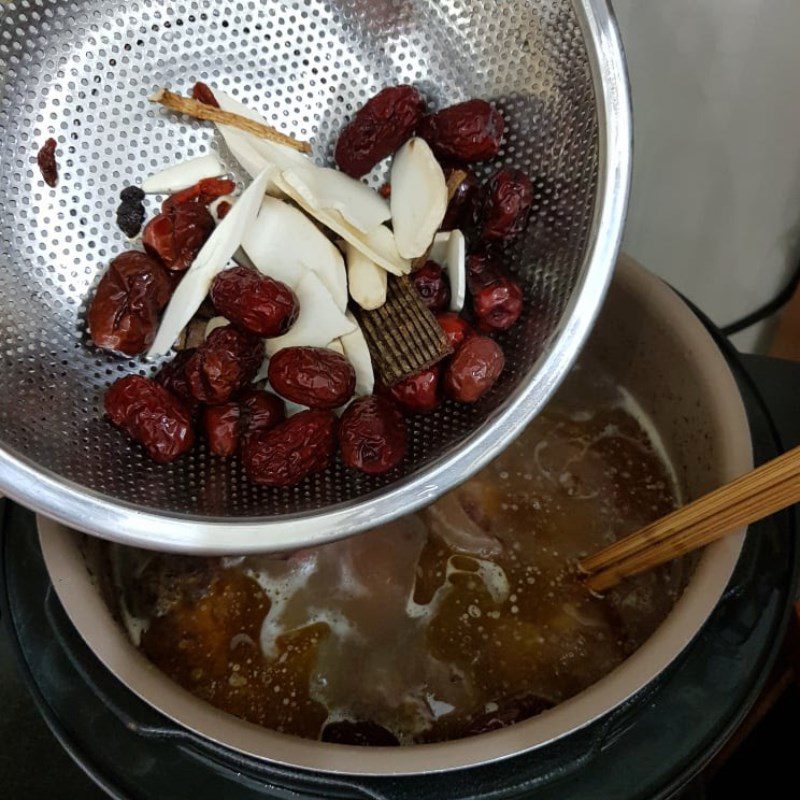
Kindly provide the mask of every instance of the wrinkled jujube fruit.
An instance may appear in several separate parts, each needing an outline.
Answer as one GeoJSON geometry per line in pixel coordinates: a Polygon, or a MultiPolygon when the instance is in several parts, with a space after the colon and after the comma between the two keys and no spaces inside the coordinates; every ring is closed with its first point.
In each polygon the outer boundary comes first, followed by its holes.
{"type": "Polygon", "coordinates": [[[209,447],[214,454],[223,457],[231,456],[238,450],[240,439],[240,426],[241,410],[239,404],[235,402],[230,402],[219,405],[207,406],[203,409],[203,428],[209,447]]]}
{"type": "Polygon", "coordinates": [[[334,412],[325,410],[307,410],[297,414],[269,430],[257,432],[247,438],[242,449],[242,462],[248,478],[256,484],[270,486],[289,486],[297,483],[312,473],[325,469],[330,462],[335,449],[336,430],[338,421],[334,412]]]}
{"type": "Polygon", "coordinates": [[[326,724],[321,735],[321,741],[329,743],[362,746],[399,746],[399,740],[389,731],[376,723],[368,721],[355,722],[346,720],[326,724]]]}
{"type": "Polygon", "coordinates": [[[341,418],[339,426],[339,441],[343,460],[346,465],[369,474],[382,474],[392,469],[400,463],[405,456],[407,445],[406,431],[403,416],[394,404],[385,398],[374,395],[355,399],[347,408],[341,418]]]}
{"type": "Polygon", "coordinates": [[[162,211],[168,211],[179,206],[189,203],[196,203],[206,207],[215,200],[234,192],[236,187],[235,182],[229,179],[219,178],[206,178],[201,180],[196,184],[171,195],[162,203],[162,211]]]}
{"type": "Polygon", "coordinates": [[[155,375],[155,380],[174,395],[184,402],[192,413],[197,409],[198,401],[193,396],[187,379],[185,367],[196,348],[189,348],[180,352],[169,362],[165,363],[155,375]]]}
{"type": "Polygon", "coordinates": [[[434,313],[441,311],[446,308],[450,300],[450,288],[448,278],[442,267],[435,262],[428,260],[424,266],[414,271],[411,275],[411,279],[418,294],[427,308],[434,313]]]}
{"type": "Polygon", "coordinates": [[[107,390],[104,400],[105,410],[112,423],[123,430],[130,438],[142,445],[153,460],[159,463],[170,462],[190,449],[194,440],[190,413],[185,404],[154,380],[137,375],[129,375],[118,380],[107,390]]]}
{"type": "Polygon", "coordinates": [[[507,330],[518,320],[521,314],[523,302],[523,294],[521,288],[517,282],[501,275],[497,280],[490,283],[480,289],[473,295],[472,302],[473,311],[477,319],[477,326],[480,331],[487,333],[507,330]]]}
{"type": "Polygon", "coordinates": [[[341,170],[355,178],[361,177],[380,161],[395,152],[413,133],[425,110],[424,100],[415,87],[405,85],[384,88],[362,107],[340,133],[335,150],[335,159],[341,170]]]}
{"type": "Polygon", "coordinates": [[[441,401],[439,388],[440,368],[438,364],[430,368],[419,372],[393,385],[387,390],[387,394],[403,408],[413,413],[427,413],[436,409],[441,401]]]}
{"type": "Polygon", "coordinates": [[[54,138],[48,138],[37,153],[37,162],[43,179],[48,186],[53,187],[57,186],[58,176],[58,172],[55,154],[57,143],[54,138]]]}
{"type": "Polygon", "coordinates": [[[272,388],[281,396],[296,403],[313,408],[331,409],[341,406],[351,398],[355,390],[356,377],[354,368],[343,356],[329,349],[320,347],[289,347],[279,351],[269,360],[268,377],[272,388]]]}
{"type": "Polygon", "coordinates": [[[465,340],[474,334],[473,330],[468,321],[455,312],[443,312],[436,316],[437,321],[444,332],[448,342],[454,352],[458,350],[465,340]]]}
{"type": "Polygon", "coordinates": [[[553,707],[553,703],[535,695],[525,695],[520,697],[512,698],[501,704],[495,711],[482,713],[473,719],[464,730],[461,735],[465,737],[477,735],[501,729],[533,717],[553,707]]]}
{"type": "Polygon", "coordinates": [[[193,99],[208,105],[219,108],[219,104],[214,95],[213,92],[207,84],[197,81],[192,88],[192,95],[193,99]]]}
{"type": "Polygon", "coordinates": [[[251,382],[264,358],[264,350],[262,340],[231,325],[214,329],[203,344],[197,348],[187,362],[185,368],[186,377],[193,397],[202,402],[213,404],[223,403],[230,399],[236,392],[245,387],[251,382]]]}
{"type": "Polygon", "coordinates": [[[484,189],[481,208],[478,214],[479,220],[479,234],[485,242],[507,243],[520,235],[525,228],[534,198],[534,189],[530,178],[520,170],[509,168],[504,168],[497,171],[488,181],[484,189]]]}
{"type": "Polygon", "coordinates": [[[88,324],[93,343],[99,347],[116,351],[128,355],[141,354],[153,341],[158,323],[158,315],[168,301],[171,294],[171,288],[167,275],[159,263],[144,253],[133,251],[120,254],[112,261],[100,282],[88,312],[88,324]]]}
{"type": "MultiPolygon", "coordinates": [[[[465,170],[467,175],[457,187],[450,200],[443,220],[439,229],[446,231],[456,229],[464,229],[471,224],[477,202],[479,198],[481,189],[479,182],[471,170],[465,170]]],[[[446,174],[448,178],[452,170],[448,170],[446,174]]]]}
{"type": "Polygon", "coordinates": [[[273,428],[285,419],[285,405],[279,397],[262,390],[252,389],[241,392],[234,401],[204,408],[203,421],[206,438],[212,451],[217,455],[225,457],[233,455],[250,435],[273,428]]]}
{"type": "Polygon", "coordinates": [[[274,337],[285,333],[295,321],[299,310],[297,299],[293,291],[285,284],[263,275],[255,270],[242,266],[238,266],[219,273],[213,282],[210,294],[214,306],[218,313],[246,331],[264,337],[274,337]]]}
{"type": "Polygon", "coordinates": [[[497,281],[501,277],[502,273],[501,269],[494,257],[486,253],[478,253],[467,256],[466,265],[467,288],[472,295],[476,294],[480,289],[497,281]]]}
{"type": "Polygon", "coordinates": [[[463,162],[472,162],[490,159],[498,154],[504,130],[504,120],[501,114],[486,101],[478,99],[473,99],[446,108],[423,119],[418,127],[418,135],[426,140],[438,158],[463,162]]]}
{"type": "Polygon", "coordinates": [[[447,368],[444,379],[445,391],[453,399],[460,402],[469,403],[475,402],[492,387],[502,372],[505,362],[503,351],[495,341],[485,336],[476,336],[467,340],[455,354],[447,368]]]}
{"type": "Polygon", "coordinates": [[[214,229],[215,223],[209,211],[201,204],[189,202],[171,208],[159,214],[149,221],[143,230],[142,241],[148,253],[158,258],[167,269],[175,271],[184,271],[188,268],[214,229]]]}

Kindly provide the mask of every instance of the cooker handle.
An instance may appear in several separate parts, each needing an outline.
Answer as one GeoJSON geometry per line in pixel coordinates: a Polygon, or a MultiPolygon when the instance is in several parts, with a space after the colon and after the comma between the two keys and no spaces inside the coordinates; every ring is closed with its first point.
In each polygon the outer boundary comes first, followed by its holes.
{"type": "MultiPolygon", "coordinates": [[[[73,628],[52,586],[48,586],[44,604],[46,617],[55,637],[79,675],[101,701],[128,730],[146,738],[178,742],[203,757],[212,760],[222,768],[230,770],[233,762],[236,773],[256,786],[270,788],[283,794],[288,790],[293,793],[306,792],[319,797],[330,796],[331,789],[338,790],[341,795],[359,800],[393,800],[397,795],[384,793],[371,786],[364,786],[355,781],[326,775],[322,778],[299,770],[289,770],[276,765],[262,766],[259,771],[252,770],[249,760],[194,733],[164,719],[156,724],[137,719],[121,707],[115,696],[119,692],[131,693],[115,676],[111,677],[118,690],[110,692],[93,677],[97,672],[108,673],[88,647],[74,644],[82,641],[73,628]]],[[[146,708],[145,713],[161,716],[158,712],[146,708]]],[[[137,704],[145,702],[136,698],[137,704]]]]}

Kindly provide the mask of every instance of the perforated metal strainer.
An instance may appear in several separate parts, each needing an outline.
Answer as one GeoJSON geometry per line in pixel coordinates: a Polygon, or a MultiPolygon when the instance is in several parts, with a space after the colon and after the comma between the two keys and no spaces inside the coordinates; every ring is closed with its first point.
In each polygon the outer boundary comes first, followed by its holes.
{"type": "MultiPolygon", "coordinates": [[[[352,533],[416,508],[467,477],[500,450],[542,406],[567,371],[591,327],[612,271],[626,206],[630,163],[630,115],[627,83],[618,35],[605,0],[486,1],[482,0],[202,0],[17,0],[0,5],[0,127],[0,353],[3,387],[0,393],[0,488],[23,503],[75,527],[124,542],[161,549],[224,553],[288,549],[352,533]],[[155,371],[138,360],[124,360],[91,347],[86,334],[86,305],[109,260],[129,246],[114,220],[119,191],[161,167],[215,149],[235,165],[211,126],[159,112],[145,100],[156,85],[185,89],[198,79],[223,89],[263,112],[272,123],[314,143],[316,160],[329,160],[341,124],[382,86],[402,82],[417,83],[435,107],[475,96],[493,100],[506,117],[507,133],[498,162],[523,168],[535,180],[536,200],[529,230],[508,259],[526,290],[526,310],[520,323],[501,339],[508,366],[498,386],[474,408],[448,403],[435,414],[410,420],[410,453],[400,473],[373,479],[338,465],[288,490],[264,489],[247,483],[237,462],[217,460],[201,443],[189,455],[166,467],[153,464],[103,419],[102,396],[108,384],[125,373],[155,371]],[[35,164],[35,152],[48,136],[57,137],[61,179],[55,190],[44,185],[35,164]]],[[[384,179],[379,166],[369,177],[374,186],[384,179]]]]}

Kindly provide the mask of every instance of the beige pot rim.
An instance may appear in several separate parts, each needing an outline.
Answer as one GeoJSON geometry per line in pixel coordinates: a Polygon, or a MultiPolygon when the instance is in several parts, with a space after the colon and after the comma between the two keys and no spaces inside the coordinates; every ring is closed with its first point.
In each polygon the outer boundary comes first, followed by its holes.
{"type": "MultiPolygon", "coordinates": [[[[656,678],[681,653],[702,627],[725,591],[743,546],[744,531],[728,536],[706,549],[684,594],[653,636],[611,673],[576,696],[539,716],[502,730],[453,742],[398,748],[364,748],[326,744],[280,734],[237,719],[190,695],[157,669],[131,644],[104,604],[87,571],[75,535],[59,523],[43,517],[37,517],[44,559],[58,597],[71,621],[102,663],[138,696],[179,725],[207,739],[254,757],[283,765],[336,774],[361,775],[404,775],[446,771],[498,761],[540,747],[588,725],[617,707],[656,678]]],[[[736,383],[719,349],[699,321],[670,288],[624,255],[618,264],[616,282],[637,295],[665,329],[672,331],[695,360],[700,358],[713,412],[727,433],[714,456],[723,464],[727,481],[752,468],[752,447],[746,415],[736,383]]]]}

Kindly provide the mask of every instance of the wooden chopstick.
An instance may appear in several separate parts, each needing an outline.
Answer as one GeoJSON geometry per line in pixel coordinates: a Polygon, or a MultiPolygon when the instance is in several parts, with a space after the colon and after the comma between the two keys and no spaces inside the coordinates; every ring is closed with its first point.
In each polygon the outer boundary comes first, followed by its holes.
{"type": "Polygon", "coordinates": [[[624,578],[647,570],[706,545],[742,526],[758,520],[800,501],[800,446],[774,460],[653,523],[579,563],[579,569],[589,576],[585,582],[588,588],[598,592],[613,587],[624,578]]]}

